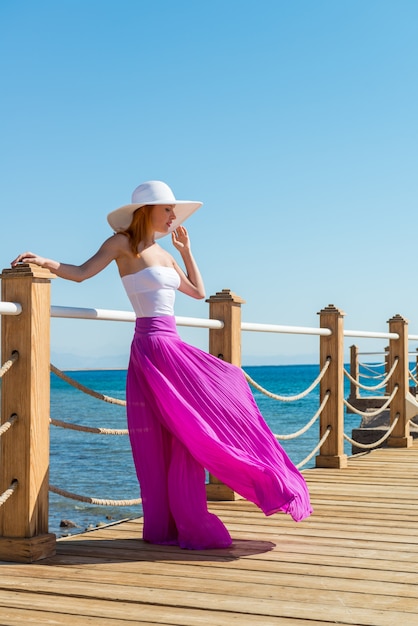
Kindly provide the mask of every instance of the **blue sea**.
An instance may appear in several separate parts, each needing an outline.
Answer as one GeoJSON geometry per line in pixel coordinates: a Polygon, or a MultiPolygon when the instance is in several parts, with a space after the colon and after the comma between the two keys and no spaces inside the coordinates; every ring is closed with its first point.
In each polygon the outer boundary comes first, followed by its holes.
{"type": "MultiPolygon", "coordinates": [[[[51,426],[50,483],[69,492],[100,499],[129,500],[141,497],[132,458],[128,436],[92,434],[51,426]]],[[[86,426],[119,429],[126,428],[125,407],[97,400],[70,385],[51,373],[51,418],[86,426]]],[[[50,502],[49,530],[59,536],[81,532],[94,527],[124,519],[140,517],[142,513],[141,506],[121,507],[98,506],[73,500],[51,493],[50,502]],[[77,526],[71,528],[61,527],[62,520],[69,520],[77,526]]],[[[272,399],[252,387],[255,399],[265,419],[275,434],[293,433],[303,427],[319,408],[319,384],[306,398],[293,402],[284,402],[272,399]]],[[[276,366],[249,366],[243,368],[254,381],[270,392],[281,395],[297,395],[307,389],[319,374],[319,365],[280,365],[276,366]]],[[[125,399],[126,370],[83,370],[66,373],[83,385],[107,396],[125,399]]],[[[319,420],[305,434],[295,439],[280,442],[296,465],[305,459],[319,441],[319,420]]],[[[348,414],[345,418],[345,432],[351,436],[351,430],[360,424],[359,415],[348,414]]],[[[300,469],[314,467],[314,458],[300,469]]],[[[347,443],[345,453],[351,455],[351,446],[347,443]]],[[[347,385],[345,397],[349,394],[347,385]]]]}

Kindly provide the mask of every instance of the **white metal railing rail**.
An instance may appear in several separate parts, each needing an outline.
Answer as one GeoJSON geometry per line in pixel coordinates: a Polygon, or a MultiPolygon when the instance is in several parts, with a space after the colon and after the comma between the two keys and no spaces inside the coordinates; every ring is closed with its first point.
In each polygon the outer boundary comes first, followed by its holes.
{"type": "MultiPolygon", "coordinates": [[[[374,351],[370,352],[358,351],[356,355],[361,356],[376,355],[381,356],[385,355],[385,352],[381,351],[374,351]]],[[[409,339],[413,341],[414,339],[418,339],[418,335],[408,335],[408,339],[409,339]]],[[[418,352],[410,352],[409,351],[408,356],[418,356],[418,352]]],[[[372,365],[375,367],[379,365],[385,365],[385,361],[381,363],[373,363],[372,365]]],[[[361,363],[360,365],[365,365],[361,363]]]]}
{"type": "MultiPolygon", "coordinates": [[[[90,319],[112,321],[118,321],[135,322],[136,317],[134,312],[129,311],[111,310],[91,308],[56,306],[51,306],[51,317],[59,318],[90,319]]],[[[176,316],[176,324],[180,326],[186,326],[216,329],[222,329],[224,325],[222,321],[188,317],[176,316]]]]}
{"type": "MultiPolygon", "coordinates": [[[[92,308],[61,306],[52,305],[50,309],[51,317],[63,318],[135,322],[135,312],[115,310],[92,308]]],[[[283,334],[304,334],[322,336],[328,336],[332,334],[331,330],[326,328],[307,327],[283,325],[241,322],[241,331],[282,333],[283,334]]],[[[217,329],[223,329],[223,322],[219,320],[176,316],[176,325],[183,326],[217,329]]],[[[352,330],[343,330],[344,337],[357,337],[399,340],[398,333],[352,330]]],[[[12,302],[0,302],[0,315],[19,315],[22,311],[21,304],[12,302]]],[[[409,334],[408,339],[412,341],[418,341],[418,334],[409,334]]]]}
{"type": "MultiPolygon", "coordinates": [[[[55,306],[51,306],[51,317],[104,320],[113,321],[135,321],[135,316],[134,312],[90,308],[55,306]]],[[[321,336],[328,336],[332,334],[330,329],[324,328],[293,326],[282,325],[241,322],[241,331],[268,332],[288,334],[305,334],[321,336]]],[[[195,327],[217,329],[223,328],[223,322],[219,320],[212,320],[208,319],[176,316],[176,321],[177,325],[195,327]]],[[[399,339],[398,333],[351,330],[344,330],[343,333],[345,337],[363,337],[368,338],[399,339]]],[[[412,340],[418,340],[418,335],[409,335],[408,338],[412,340]]]]}
{"type": "MultiPolygon", "coordinates": [[[[364,331],[354,330],[344,330],[343,333],[344,337],[375,338],[389,339],[398,340],[399,336],[397,333],[383,332],[364,331]]],[[[412,339],[414,337],[418,338],[418,336],[410,336],[408,337],[412,339]]]]}
{"type": "Polygon", "coordinates": [[[22,307],[20,303],[9,302],[5,302],[3,301],[1,302],[0,303],[0,315],[20,315],[22,311],[22,307]]]}
{"type": "Polygon", "coordinates": [[[290,334],[304,334],[324,336],[329,336],[333,333],[331,330],[326,328],[304,327],[256,323],[249,323],[241,322],[241,330],[245,331],[262,332],[268,332],[290,334]]]}
{"type": "MultiPolygon", "coordinates": [[[[135,314],[132,312],[90,308],[55,306],[51,306],[51,317],[106,320],[111,321],[135,321],[135,314]]],[[[328,336],[332,334],[331,329],[323,328],[268,324],[241,322],[241,331],[268,332],[287,334],[304,334],[322,336],[328,336]]],[[[176,316],[176,323],[180,326],[185,326],[218,329],[223,328],[223,322],[219,320],[213,320],[202,318],[197,318],[176,316]]],[[[399,339],[398,333],[351,330],[344,330],[343,335],[349,337],[361,337],[370,338],[399,339]]],[[[409,335],[408,338],[412,340],[418,340],[418,335],[409,335]]]]}

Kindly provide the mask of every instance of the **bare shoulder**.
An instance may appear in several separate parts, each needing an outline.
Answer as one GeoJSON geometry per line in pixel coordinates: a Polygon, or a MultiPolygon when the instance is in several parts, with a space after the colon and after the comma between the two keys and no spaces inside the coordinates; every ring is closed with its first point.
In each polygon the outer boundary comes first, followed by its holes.
{"type": "Polygon", "coordinates": [[[102,247],[103,248],[108,250],[112,250],[115,254],[115,256],[129,252],[129,243],[128,238],[124,235],[119,233],[116,233],[103,242],[102,247]]]}

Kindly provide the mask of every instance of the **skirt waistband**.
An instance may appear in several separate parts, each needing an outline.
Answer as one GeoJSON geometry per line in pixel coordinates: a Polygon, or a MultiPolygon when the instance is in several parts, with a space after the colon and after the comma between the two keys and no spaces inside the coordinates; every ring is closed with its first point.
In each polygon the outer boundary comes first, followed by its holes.
{"type": "Polygon", "coordinates": [[[175,318],[174,316],[160,316],[156,317],[141,317],[136,319],[135,330],[135,334],[145,335],[154,334],[168,333],[172,334],[173,333],[177,334],[177,330],[175,318]]]}

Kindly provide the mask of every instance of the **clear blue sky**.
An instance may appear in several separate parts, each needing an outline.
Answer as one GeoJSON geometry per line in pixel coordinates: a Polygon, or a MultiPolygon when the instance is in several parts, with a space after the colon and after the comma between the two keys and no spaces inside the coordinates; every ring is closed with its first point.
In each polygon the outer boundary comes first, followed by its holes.
{"type": "MultiPolygon", "coordinates": [[[[175,0],[0,0],[1,141],[0,146],[1,265],[5,268],[18,253],[28,249],[63,262],[83,262],[111,234],[105,214],[130,200],[132,189],[145,180],[164,179],[181,199],[203,200],[204,206],[187,223],[195,253],[205,279],[208,295],[227,287],[244,298],[243,321],[318,327],[317,312],[331,302],[346,312],[345,325],[349,329],[386,331],[388,319],[398,312],[409,320],[409,331],[418,335],[418,297],[416,283],[418,136],[418,2],[414,0],[175,0]]],[[[58,366],[119,366],[125,364],[132,331],[131,324],[52,320],[52,354],[58,366]]],[[[80,285],[57,279],[52,282],[52,304],[130,310],[114,265],[95,278],[80,285]]],[[[244,334],[243,364],[253,362],[316,362],[317,338],[244,334]]],[[[208,317],[208,304],[177,295],[177,315],[208,317]]],[[[207,331],[182,330],[184,338],[205,347],[207,331]]],[[[365,350],[373,344],[355,340],[365,350]]]]}

